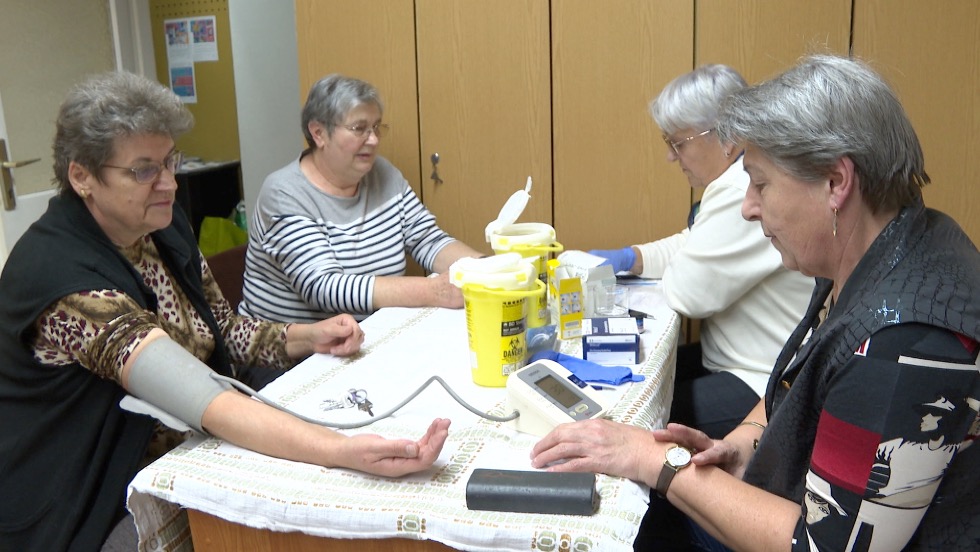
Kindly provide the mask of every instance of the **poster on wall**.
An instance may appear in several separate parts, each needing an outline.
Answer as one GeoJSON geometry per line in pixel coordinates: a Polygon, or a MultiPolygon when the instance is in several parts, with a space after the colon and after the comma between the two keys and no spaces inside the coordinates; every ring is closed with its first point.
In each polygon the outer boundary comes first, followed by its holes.
{"type": "Polygon", "coordinates": [[[197,17],[189,19],[192,41],[192,51],[193,61],[198,62],[218,61],[218,51],[216,39],[216,20],[215,16],[207,16],[203,17],[197,17]]]}
{"type": "Polygon", "coordinates": [[[196,84],[193,64],[181,66],[170,66],[169,70],[170,80],[170,86],[174,93],[180,98],[182,102],[190,104],[197,103],[196,84]]]}
{"type": "Polygon", "coordinates": [[[197,103],[196,78],[194,64],[198,62],[218,61],[218,56],[215,15],[196,17],[164,20],[164,26],[168,69],[171,89],[179,96],[184,103],[197,103]]]}

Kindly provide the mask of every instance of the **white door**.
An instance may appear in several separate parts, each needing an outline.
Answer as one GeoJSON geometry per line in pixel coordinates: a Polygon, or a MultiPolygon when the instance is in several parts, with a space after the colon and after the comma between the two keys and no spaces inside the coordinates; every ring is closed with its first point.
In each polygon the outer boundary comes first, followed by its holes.
{"type": "Polygon", "coordinates": [[[6,260],[8,252],[26,228],[44,212],[49,198],[54,195],[51,147],[57,110],[68,88],[88,74],[123,69],[155,77],[149,28],[148,0],[109,0],[80,2],[76,0],[12,1],[3,0],[0,10],[0,138],[4,138],[10,162],[35,159],[39,162],[10,169],[10,175],[15,181],[14,207],[9,210],[0,207],[0,266],[6,260]]]}

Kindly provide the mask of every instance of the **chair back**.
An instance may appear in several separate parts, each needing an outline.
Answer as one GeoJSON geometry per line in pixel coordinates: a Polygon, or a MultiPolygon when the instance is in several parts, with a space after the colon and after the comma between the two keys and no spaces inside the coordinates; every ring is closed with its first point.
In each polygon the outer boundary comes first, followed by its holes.
{"type": "Polygon", "coordinates": [[[211,256],[206,259],[211,270],[222,293],[233,309],[237,311],[238,306],[242,299],[242,291],[244,280],[245,264],[247,244],[234,247],[211,256]]]}

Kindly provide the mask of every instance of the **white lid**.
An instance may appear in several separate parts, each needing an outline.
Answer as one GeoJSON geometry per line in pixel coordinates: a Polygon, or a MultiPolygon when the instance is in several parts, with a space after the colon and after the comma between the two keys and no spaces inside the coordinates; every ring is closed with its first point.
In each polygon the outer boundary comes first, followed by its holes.
{"type": "Polygon", "coordinates": [[[480,258],[465,257],[458,260],[449,267],[449,277],[451,282],[458,287],[462,288],[464,284],[470,283],[483,285],[489,288],[506,289],[526,289],[532,283],[535,276],[533,264],[515,252],[480,258]]]}
{"type": "Polygon", "coordinates": [[[498,252],[506,252],[513,248],[527,245],[548,247],[556,244],[556,234],[553,227],[544,223],[516,223],[498,228],[490,236],[491,247],[498,252]]]}
{"type": "Polygon", "coordinates": [[[525,188],[517,191],[511,195],[500,211],[496,220],[492,221],[486,226],[485,231],[486,242],[490,242],[491,236],[501,228],[513,224],[519,218],[525,208],[530,197],[530,193],[532,186],[532,178],[528,175],[525,188]]]}

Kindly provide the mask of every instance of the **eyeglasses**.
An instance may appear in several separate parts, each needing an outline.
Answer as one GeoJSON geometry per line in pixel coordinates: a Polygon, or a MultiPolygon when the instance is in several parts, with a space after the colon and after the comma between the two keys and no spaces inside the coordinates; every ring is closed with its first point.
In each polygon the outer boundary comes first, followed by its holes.
{"type": "Polygon", "coordinates": [[[713,127],[704,131],[677,141],[671,141],[669,137],[665,134],[661,137],[667,145],[673,150],[675,154],[679,155],[681,146],[690,141],[708,134],[715,130],[713,127]]]}
{"type": "Polygon", "coordinates": [[[156,181],[164,169],[168,170],[171,174],[175,174],[181,167],[183,159],[183,153],[179,151],[175,151],[165,158],[162,163],[149,162],[138,165],[134,167],[125,167],[106,164],[100,166],[110,168],[114,168],[131,171],[138,184],[150,184],[156,181]]]}
{"type": "Polygon", "coordinates": [[[380,122],[372,126],[370,126],[365,123],[359,123],[351,125],[340,125],[344,128],[359,138],[364,138],[367,134],[373,132],[379,139],[388,133],[389,125],[380,122]]]}

